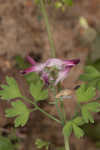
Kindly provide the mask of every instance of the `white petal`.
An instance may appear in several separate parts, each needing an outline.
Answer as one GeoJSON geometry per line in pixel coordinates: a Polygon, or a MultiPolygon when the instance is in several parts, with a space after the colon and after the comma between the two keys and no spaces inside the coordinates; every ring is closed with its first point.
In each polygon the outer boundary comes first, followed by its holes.
{"type": "Polygon", "coordinates": [[[60,60],[61,59],[51,58],[53,59],[48,59],[46,63],[46,66],[49,67],[53,67],[54,66],[58,68],[59,69],[61,69],[63,64],[64,64],[64,61],[60,60]]]}

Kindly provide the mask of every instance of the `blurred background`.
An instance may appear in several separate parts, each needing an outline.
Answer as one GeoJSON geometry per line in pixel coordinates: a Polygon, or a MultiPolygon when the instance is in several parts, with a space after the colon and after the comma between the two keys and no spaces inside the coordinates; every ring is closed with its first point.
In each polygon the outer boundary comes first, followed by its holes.
{"type": "MultiPolygon", "coordinates": [[[[17,81],[23,94],[28,95],[27,86],[22,75],[20,75],[19,70],[23,68],[24,61],[28,54],[38,62],[42,62],[50,58],[50,48],[48,40],[48,36],[46,30],[43,18],[39,7],[31,0],[0,0],[0,83],[5,83],[5,76],[13,76],[17,81]]],[[[84,67],[86,64],[90,64],[94,66],[100,71],[100,0],[74,0],[72,7],[67,6],[64,11],[60,9],[55,8],[52,2],[47,6],[47,10],[52,33],[56,49],[56,57],[63,59],[74,59],[79,58],[81,61],[79,65],[73,68],[68,77],[63,83],[63,87],[66,88],[73,89],[82,82],[77,80],[80,74],[84,71],[84,67]],[[84,25],[84,21],[85,21],[86,26],[84,25]],[[81,22],[81,19],[85,20],[81,22]]],[[[4,101],[0,101],[0,132],[1,136],[0,142],[1,145],[5,146],[5,148],[1,146],[0,150],[37,150],[35,143],[35,139],[40,138],[46,141],[50,141],[53,145],[48,149],[55,150],[55,146],[59,148],[56,150],[64,150],[63,145],[63,136],[61,132],[61,127],[47,118],[39,112],[35,112],[32,114],[28,123],[24,128],[20,128],[16,129],[16,135],[15,137],[13,126],[13,119],[9,119],[5,117],[4,111],[10,104],[4,101]],[[10,144],[16,145],[13,147],[9,147],[10,144]]],[[[100,136],[100,115],[95,115],[96,121],[95,125],[85,126],[83,127],[87,135],[82,139],[77,139],[72,135],[70,142],[71,144],[71,150],[100,150],[100,142],[99,144],[100,136]]],[[[73,98],[65,101],[65,106],[68,119],[73,115],[74,109],[76,104],[75,95],[73,95],[73,98]]],[[[46,105],[46,103],[44,103],[40,106],[52,114],[57,116],[55,107],[46,105]]]]}

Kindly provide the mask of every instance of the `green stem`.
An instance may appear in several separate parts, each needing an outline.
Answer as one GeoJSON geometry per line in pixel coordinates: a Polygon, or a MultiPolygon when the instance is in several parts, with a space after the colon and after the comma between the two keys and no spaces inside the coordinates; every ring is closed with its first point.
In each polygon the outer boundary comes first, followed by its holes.
{"type": "Polygon", "coordinates": [[[50,24],[49,23],[47,14],[44,2],[43,0],[40,0],[40,5],[41,9],[44,19],[47,31],[48,35],[48,37],[51,49],[51,57],[55,57],[56,56],[55,51],[54,41],[53,40],[50,28],[50,24]]]}
{"type": "MultiPolygon", "coordinates": [[[[62,98],[58,99],[56,97],[56,89],[53,87],[51,87],[52,92],[55,99],[55,103],[57,111],[61,121],[62,127],[64,127],[66,120],[66,114],[65,113],[63,99],[62,98]],[[61,112],[58,106],[58,100],[60,100],[60,105],[61,103],[60,107],[62,111],[61,112]]],[[[65,134],[64,136],[65,150],[70,150],[69,144],[69,140],[67,136],[65,134]]]]}
{"type": "Polygon", "coordinates": [[[63,99],[61,97],[60,101],[60,105],[62,110],[63,121],[65,125],[66,119],[66,115],[64,107],[63,99]]]}
{"type": "Polygon", "coordinates": [[[69,140],[67,136],[65,134],[64,136],[64,140],[65,146],[65,150],[70,150],[69,144],[69,140]]]}
{"type": "Polygon", "coordinates": [[[56,97],[56,101],[55,105],[59,116],[62,123],[62,126],[64,126],[64,124],[63,115],[58,106],[58,99],[56,97]]]}
{"type": "Polygon", "coordinates": [[[58,100],[60,100],[56,98],[56,89],[53,87],[51,87],[51,91],[52,91],[55,102],[56,109],[58,113],[58,115],[61,121],[62,126],[64,126],[63,116],[62,112],[61,112],[59,107],[58,106],[58,100]]]}
{"type": "Polygon", "coordinates": [[[37,106],[36,105],[37,110],[38,110],[44,114],[51,119],[55,121],[56,121],[56,122],[61,124],[61,121],[54,117],[48,113],[44,111],[44,110],[37,106]]]}
{"type": "Polygon", "coordinates": [[[42,109],[34,102],[31,100],[30,100],[23,96],[23,99],[29,103],[33,104],[35,107],[33,110],[34,112],[34,110],[38,110],[44,114],[51,119],[55,121],[56,121],[56,122],[61,124],[61,121],[56,118],[42,109]]]}

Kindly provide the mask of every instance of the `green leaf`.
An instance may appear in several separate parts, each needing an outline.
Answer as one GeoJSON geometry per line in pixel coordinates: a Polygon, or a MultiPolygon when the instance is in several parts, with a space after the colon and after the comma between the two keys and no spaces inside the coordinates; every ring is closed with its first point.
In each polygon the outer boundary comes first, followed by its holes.
{"type": "Polygon", "coordinates": [[[66,123],[63,129],[63,134],[67,136],[68,137],[71,135],[72,131],[73,130],[76,137],[79,138],[83,136],[84,134],[83,130],[79,127],[79,125],[83,125],[85,123],[82,118],[83,117],[76,117],[76,118],[66,123]]]}
{"type": "Polygon", "coordinates": [[[72,6],[73,2],[72,0],[63,0],[64,3],[70,6],[72,6]]]}
{"type": "Polygon", "coordinates": [[[88,86],[91,86],[97,88],[99,91],[100,89],[100,79],[96,79],[94,80],[88,81],[88,86]]]}
{"type": "Polygon", "coordinates": [[[30,66],[28,62],[25,61],[25,59],[18,55],[18,56],[15,57],[16,62],[16,66],[20,69],[24,69],[29,67],[30,66]]]}
{"type": "Polygon", "coordinates": [[[90,112],[100,112],[100,103],[96,102],[92,102],[84,105],[83,106],[81,110],[84,121],[87,123],[90,121],[92,123],[94,123],[94,120],[90,112]]]}
{"type": "Polygon", "coordinates": [[[80,126],[84,124],[85,123],[82,117],[77,117],[73,119],[73,121],[76,125],[80,126]]]}
{"type": "MultiPolygon", "coordinates": [[[[99,71],[100,71],[100,59],[96,59],[95,61],[92,61],[92,65],[99,71]]],[[[100,36],[99,34],[99,38],[100,40],[100,36]]]]}
{"type": "Polygon", "coordinates": [[[29,118],[30,111],[22,101],[18,100],[16,101],[11,103],[12,107],[12,108],[6,110],[6,116],[9,117],[16,117],[15,122],[14,120],[15,126],[15,127],[22,126],[24,126],[27,122],[29,118]]]}
{"type": "Polygon", "coordinates": [[[97,83],[97,89],[100,90],[100,79],[97,83]]]}
{"type": "Polygon", "coordinates": [[[77,89],[76,93],[78,102],[87,102],[93,98],[96,94],[96,89],[93,87],[92,86],[88,87],[87,88],[86,84],[82,84],[80,87],[80,88],[77,89]]]}
{"type": "Polygon", "coordinates": [[[85,107],[90,111],[95,112],[99,112],[100,110],[100,103],[96,102],[92,102],[87,104],[86,105],[85,107]]]}
{"type": "Polygon", "coordinates": [[[45,147],[46,149],[47,150],[48,150],[49,146],[50,143],[46,141],[39,139],[37,139],[35,143],[36,147],[39,149],[41,149],[45,147]]]}
{"type": "Polygon", "coordinates": [[[73,123],[73,125],[72,123],[74,133],[77,138],[81,138],[84,134],[84,131],[79,127],[77,125],[73,123]]]}
{"type": "Polygon", "coordinates": [[[89,123],[89,121],[92,123],[94,123],[94,120],[91,114],[87,109],[86,107],[83,107],[81,111],[82,112],[82,116],[85,122],[88,123],[89,123]]]}
{"type": "Polygon", "coordinates": [[[89,86],[92,86],[100,90],[100,73],[95,67],[91,66],[87,66],[85,69],[85,72],[81,75],[80,76],[80,80],[85,81],[87,81],[89,86]]]}
{"type": "Polygon", "coordinates": [[[43,90],[43,86],[44,86],[42,81],[40,80],[35,84],[31,84],[30,87],[30,92],[34,98],[36,102],[37,100],[37,102],[43,100],[44,100],[48,98],[48,90],[44,89],[43,90]]]}
{"type": "Polygon", "coordinates": [[[7,100],[16,98],[21,97],[22,97],[21,92],[20,94],[19,88],[17,84],[15,79],[11,77],[8,77],[7,75],[6,80],[8,85],[3,85],[2,83],[1,88],[4,90],[0,90],[0,94],[1,98],[7,100]]]}
{"type": "Polygon", "coordinates": [[[36,84],[40,79],[39,75],[34,72],[32,72],[23,76],[25,77],[25,78],[28,84],[30,85],[31,83],[36,84]]]}
{"type": "Polygon", "coordinates": [[[72,131],[72,121],[70,121],[66,123],[63,129],[63,134],[67,136],[68,137],[71,135],[72,131]]]}
{"type": "Polygon", "coordinates": [[[91,66],[87,66],[86,68],[85,66],[85,70],[84,74],[80,75],[80,80],[85,81],[89,81],[94,80],[98,78],[100,78],[100,72],[96,69],[94,68],[96,67],[91,66]]]}
{"type": "Polygon", "coordinates": [[[97,79],[89,81],[88,82],[88,86],[90,87],[91,86],[98,89],[98,84],[99,80],[97,79]]]}
{"type": "Polygon", "coordinates": [[[0,150],[15,150],[15,149],[10,140],[6,137],[0,136],[0,150]]]}

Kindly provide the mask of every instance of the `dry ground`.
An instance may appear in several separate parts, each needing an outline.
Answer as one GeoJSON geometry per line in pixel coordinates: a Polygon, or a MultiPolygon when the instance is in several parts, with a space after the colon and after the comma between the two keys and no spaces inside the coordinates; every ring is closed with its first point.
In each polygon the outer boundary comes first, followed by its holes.
{"type": "MultiPolygon", "coordinates": [[[[20,87],[25,94],[28,86],[24,85],[23,80],[14,66],[15,62],[14,57],[19,54],[24,57],[28,54],[32,53],[35,58],[40,58],[40,61],[44,61],[50,57],[50,49],[43,19],[41,16],[41,13],[38,7],[34,5],[33,1],[29,0],[31,5],[27,6],[26,0],[8,0],[10,1],[4,0],[0,0],[0,71],[1,69],[0,77],[0,81],[4,83],[5,76],[8,75],[15,77],[18,82],[21,83],[20,87]]],[[[88,21],[90,26],[99,31],[100,23],[100,0],[77,0],[71,8],[67,8],[64,13],[59,10],[55,10],[52,6],[47,7],[52,31],[56,49],[57,57],[64,59],[80,58],[81,63],[71,71],[68,78],[64,81],[63,86],[66,88],[74,89],[72,88],[80,83],[76,81],[83,69],[86,59],[88,52],[91,53],[91,48],[89,45],[83,46],[80,41],[80,36],[79,17],[84,16],[88,21]]],[[[43,116],[40,112],[32,114],[32,115],[28,124],[24,129],[18,129],[18,133],[22,133],[25,137],[22,146],[21,150],[36,150],[34,144],[34,140],[39,137],[50,141],[58,146],[63,145],[63,137],[61,131],[61,127],[54,123],[50,120],[43,116]]],[[[71,139],[71,146],[72,150],[84,150],[85,148],[88,150],[96,150],[94,144],[86,138],[80,140],[76,140],[73,136],[71,139]]],[[[13,122],[6,119],[4,115],[4,109],[9,105],[1,101],[0,112],[0,127],[2,128],[10,122],[13,122]]],[[[65,101],[65,106],[68,117],[72,116],[74,108],[76,103],[74,94],[72,100],[65,101]]],[[[56,115],[54,107],[47,106],[43,104],[44,109],[51,113],[56,115]]]]}

